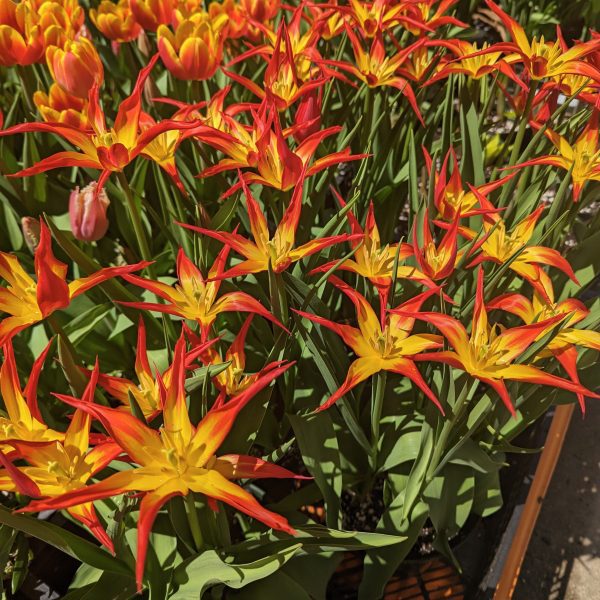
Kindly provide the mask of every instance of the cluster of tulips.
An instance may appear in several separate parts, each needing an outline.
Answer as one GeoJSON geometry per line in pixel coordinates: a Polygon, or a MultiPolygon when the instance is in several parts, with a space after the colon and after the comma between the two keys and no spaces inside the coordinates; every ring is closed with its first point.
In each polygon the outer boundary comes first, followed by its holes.
{"type": "Polygon", "coordinates": [[[600,305],[593,292],[599,260],[600,219],[594,198],[600,179],[600,35],[569,43],[561,35],[535,37],[491,0],[478,7],[493,30],[484,33],[460,19],[471,16],[459,0],[280,1],[104,0],[90,10],[75,0],[0,0],[0,73],[3,79],[0,161],[0,342],[3,358],[0,374],[0,490],[7,494],[0,520],[14,535],[33,534],[86,562],[70,588],[107,594],[110,572],[119,586],[161,597],[196,597],[210,586],[250,587],[255,597],[268,598],[269,580],[278,574],[276,588],[305,586],[306,598],[322,597],[333,568],[315,571],[315,582],[293,579],[339,550],[367,550],[360,596],[374,599],[415,542],[424,523],[434,524],[437,549],[452,559],[451,540],[472,514],[487,516],[503,505],[498,474],[515,437],[556,403],[598,399],[593,351],[600,350],[600,305]],[[357,512],[379,499],[383,512],[361,532],[341,506],[349,494],[357,512]],[[39,511],[59,511],[82,527],[78,542],[53,523],[32,526],[39,511]],[[164,515],[159,535],[151,533],[156,520],[164,515]]]}

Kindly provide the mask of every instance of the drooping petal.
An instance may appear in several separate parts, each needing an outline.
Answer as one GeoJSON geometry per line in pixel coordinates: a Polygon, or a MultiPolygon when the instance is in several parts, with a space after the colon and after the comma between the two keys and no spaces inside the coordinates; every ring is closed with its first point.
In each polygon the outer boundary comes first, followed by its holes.
{"type": "Polygon", "coordinates": [[[219,456],[213,468],[228,479],[250,479],[273,478],[282,478],[311,479],[311,477],[307,477],[296,474],[280,466],[265,461],[257,457],[242,455],[232,455],[219,456]]]}

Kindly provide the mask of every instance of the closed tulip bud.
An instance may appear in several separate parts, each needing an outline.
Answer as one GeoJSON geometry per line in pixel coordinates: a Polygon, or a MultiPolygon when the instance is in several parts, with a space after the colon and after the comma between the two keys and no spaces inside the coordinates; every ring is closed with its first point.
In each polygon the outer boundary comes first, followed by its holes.
{"type": "Polygon", "coordinates": [[[304,95],[301,100],[296,111],[293,136],[296,141],[300,143],[309,136],[320,130],[321,126],[321,115],[322,93],[321,89],[318,90],[314,89],[304,95]]]}
{"type": "Polygon", "coordinates": [[[81,130],[86,129],[90,127],[86,114],[86,106],[87,102],[81,98],[69,94],[65,91],[57,84],[53,83],[50,88],[48,94],[42,91],[36,91],[33,96],[33,100],[44,121],[55,123],[63,123],[74,127],[81,130]]]}
{"type": "Polygon", "coordinates": [[[227,30],[227,37],[230,39],[237,39],[244,35],[248,27],[247,18],[242,7],[233,0],[225,0],[222,2],[215,1],[210,3],[208,11],[211,19],[218,19],[220,14],[224,14],[228,17],[227,30]]]}
{"type": "Polygon", "coordinates": [[[242,5],[249,16],[253,19],[261,23],[264,23],[274,18],[280,10],[280,0],[242,0],[242,5]]]}
{"type": "Polygon", "coordinates": [[[28,65],[42,61],[44,53],[44,40],[43,31],[34,19],[30,6],[25,2],[16,3],[11,0],[0,0],[0,66],[28,65]]]}
{"type": "Polygon", "coordinates": [[[51,45],[46,52],[46,59],[52,76],[56,83],[68,93],[81,98],[87,99],[91,88],[96,83],[101,86],[105,77],[101,60],[93,44],[86,37],[80,37],[76,40],[68,41],[63,48],[51,45]]]}
{"type": "Polygon", "coordinates": [[[137,38],[142,30],[131,10],[129,0],[120,0],[117,5],[109,0],[102,0],[97,9],[98,10],[91,9],[89,14],[92,21],[97,28],[105,37],[114,42],[122,43],[131,41],[137,38]]]}
{"type": "Polygon", "coordinates": [[[151,31],[156,31],[158,27],[171,22],[173,18],[173,12],[177,5],[176,0],[130,0],[130,7],[135,19],[141,26],[144,30],[151,31]]]}
{"type": "Polygon", "coordinates": [[[97,183],[93,182],[81,190],[77,187],[71,193],[69,201],[69,213],[72,232],[76,239],[89,242],[99,240],[105,235],[108,228],[108,220],[106,214],[110,202],[104,190],[96,193],[97,183]]]}
{"type": "Polygon", "coordinates": [[[21,226],[25,242],[27,246],[32,253],[35,253],[40,241],[41,224],[39,220],[32,217],[23,217],[21,220],[21,226]]]}
{"type": "Polygon", "coordinates": [[[183,21],[176,29],[174,34],[169,27],[162,25],[157,29],[158,48],[162,61],[170,72],[179,79],[186,80],[206,80],[213,76],[221,63],[224,37],[223,30],[227,24],[228,18],[226,14],[222,14],[213,19],[206,13],[197,13],[188,20],[183,21]]]}

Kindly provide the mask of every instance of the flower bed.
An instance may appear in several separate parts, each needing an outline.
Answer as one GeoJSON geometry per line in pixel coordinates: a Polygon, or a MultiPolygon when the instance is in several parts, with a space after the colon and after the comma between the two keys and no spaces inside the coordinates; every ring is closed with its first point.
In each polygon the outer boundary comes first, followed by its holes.
{"type": "MultiPolygon", "coordinates": [[[[403,562],[424,555],[457,567],[471,527],[503,507],[501,472],[522,449],[517,440],[554,405],[596,400],[600,310],[594,287],[599,266],[598,240],[600,36],[586,30],[567,40],[559,28],[554,36],[544,21],[517,23],[518,2],[394,1],[279,4],[278,0],[227,0],[205,6],[193,0],[104,0],[94,7],[72,0],[3,0],[0,66],[3,76],[0,181],[0,389],[4,411],[0,419],[0,559],[10,593],[30,596],[35,577],[64,598],[192,597],[336,597],[335,580],[350,566],[358,574],[344,597],[374,598],[408,589],[403,583],[388,584],[403,562]],[[72,557],[58,581],[40,566],[49,544],[72,557]]],[[[424,566],[413,573],[427,582],[437,571],[424,566]]],[[[440,567],[450,586],[464,586],[440,567]]]]}

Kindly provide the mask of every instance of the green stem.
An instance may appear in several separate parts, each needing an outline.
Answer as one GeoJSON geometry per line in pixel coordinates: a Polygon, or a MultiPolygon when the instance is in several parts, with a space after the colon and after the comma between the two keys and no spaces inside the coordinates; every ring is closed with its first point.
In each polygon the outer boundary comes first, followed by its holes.
{"type": "Polygon", "coordinates": [[[380,431],[380,424],[386,385],[387,375],[387,371],[380,371],[375,377],[375,385],[373,386],[371,410],[371,455],[373,472],[377,471],[378,446],[380,431]]]}
{"type": "Polygon", "coordinates": [[[523,114],[512,149],[509,164],[511,166],[517,163],[517,161],[520,155],[522,144],[529,121],[532,106],[535,96],[537,88],[537,83],[533,80],[530,84],[530,88],[528,94],[523,114]]]}
{"type": "MultiPolygon", "coordinates": [[[[124,193],[126,200],[127,208],[131,218],[141,257],[147,261],[152,260],[152,257],[145,232],[143,226],[141,216],[141,212],[138,208],[131,189],[124,172],[120,171],[117,174],[120,185],[124,193]]],[[[149,266],[148,270],[151,271],[149,266]]]]}
{"type": "Polygon", "coordinates": [[[32,114],[36,114],[36,108],[33,102],[33,94],[35,90],[32,89],[33,84],[31,76],[31,71],[29,71],[27,67],[17,66],[17,73],[23,89],[23,94],[28,111],[32,114]]]}
{"type": "Polygon", "coordinates": [[[197,551],[200,551],[203,545],[203,538],[193,492],[189,491],[185,498],[186,510],[188,521],[194,542],[197,551]]]}

